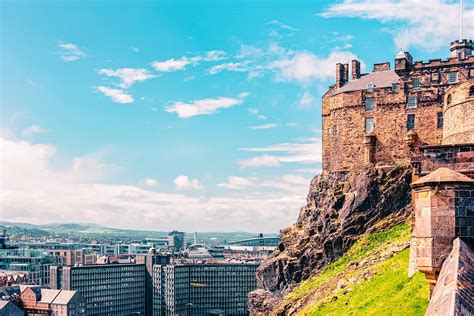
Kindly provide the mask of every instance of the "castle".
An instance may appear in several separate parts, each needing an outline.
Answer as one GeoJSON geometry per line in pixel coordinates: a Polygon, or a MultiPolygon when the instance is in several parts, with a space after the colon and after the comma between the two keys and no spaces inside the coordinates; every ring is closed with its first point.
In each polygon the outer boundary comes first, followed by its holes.
{"type": "Polygon", "coordinates": [[[474,94],[472,83],[474,76],[474,57],[472,53],[473,44],[471,40],[456,40],[451,43],[451,55],[447,60],[436,59],[426,62],[418,61],[414,62],[409,52],[399,52],[395,58],[395,66],[392,71],[389,62],[375,64],[371,73],[365,74],[360,73],[360,62],[353,59],[351,70],[353,80],[349,81],[349,64],[336,64],[336,83],[323,95],[322,108],[323,169],[332,172],[343,172],[370,163],[381,166],[410,163],[414,157],[421,155],[420,148],[426,145],[439,145],[443,143],[443,135],[446,142],[474,143],[472,107],[468,112],[468,107],[472,106],[472,98],[469,104],[462,103],[474,94]],[[459,132],[460,124],[466,129],[459,132]],[[471,83],[463,86],[467,82],[471,83]]]}
{"type": "Polygon", "coordinates": [[[431,286],[432,295],[426,315],[470,315],[474,313],[474,61],[472,40],[455,40],[450,44],[451,56],[445,60],[437,59],[426,62],[414,61],[408,51],[396,54],[394,71],[390,67],[390,62],[375,64],[372,73],[360,74],[360,62],[353,60],[351,65],[352,81],[349,81],[349,64],[336,64],[336,83],[324,94],[322,106],[323,168],[325,172],[344,175],[352,170],[371,164],[382,169],[389,169],[395,165],[411,165],[413,169],[412,179],[413,235],[411,246],[411,270],[423,272],[431,286]]]}

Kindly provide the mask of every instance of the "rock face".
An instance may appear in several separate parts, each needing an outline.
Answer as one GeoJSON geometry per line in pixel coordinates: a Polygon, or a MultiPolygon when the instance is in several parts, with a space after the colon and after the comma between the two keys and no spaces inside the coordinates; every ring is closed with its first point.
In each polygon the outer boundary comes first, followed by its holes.
{"type": "Polygon", "coordinates": [[[262,263],[257,272],[257,279],[260,289],[250,293],[249,302],[249,309],[252,315],[265,315],[272,314],[272,310],[285,294],[291,291],[292,287],[311,276],[318,273],[325,266],[341,257],[362,234],[372,231],[376,226],[385,225],[391,226],[406,221],[411,212],[411,168],[407,166],[388,169],[369,167],[343,175],[333,173],[329,174],[323,173],[312,180],[307,199],[307,205],[301,209],[297,222],[292,226],[281,231],[281,242],[278,248],[269,259],[262,263]],[[386,218],[390,220],[381,221],[386,218]]]}

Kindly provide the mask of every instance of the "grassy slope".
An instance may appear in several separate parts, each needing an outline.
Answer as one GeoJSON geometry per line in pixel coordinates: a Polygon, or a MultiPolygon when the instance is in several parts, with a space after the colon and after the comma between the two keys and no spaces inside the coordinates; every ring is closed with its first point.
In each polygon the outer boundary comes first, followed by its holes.
{"type": "Polygon", "coordinates": [[[407,278],[409,251],[407,247],[410,236],[410,226],[405,224],[396,226],[386,232],[379,232],[363,237],[357,241],[347,254],[329,266],[320,274],[305,281],[286,296],[280,307],[280,312],[284,306],[300,306],[298,314],[303,315],[423,315],[428,303],[429,293],[429,287],[422,274],[418,273],[411,278],[407,278]]]}

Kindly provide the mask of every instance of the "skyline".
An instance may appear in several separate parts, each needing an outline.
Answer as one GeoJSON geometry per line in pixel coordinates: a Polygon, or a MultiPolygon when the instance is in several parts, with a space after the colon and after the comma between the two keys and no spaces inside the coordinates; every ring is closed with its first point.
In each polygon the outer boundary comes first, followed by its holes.
{"type": "MultiPolygon", "coordinates": [[[[334,81],[336,63],[360,59],[363,73],[370,71],[373,63],[393,60],[399,49],[409,50],[416,61],[449,57],[449,41],[459,38],[459,1],[386,1],[302,2],[298,5],[240,2],[231,3],[199,2],[164,3],[144,2],[132,7],[131,2],[71,4],[53,2],[28,4],[2,1],[2,85],[2,131],[2,181],[1,206],[2,220],[38,223],[63,222],[92,222],[109,227],[154,230],[275,232],[293,223],[305,199],[309,182],[321,170],[321,96],[334,81]]],[[[466,39],[474,35],[474,6],[472,1],[465,1],[464,32],[466,39]]]]}

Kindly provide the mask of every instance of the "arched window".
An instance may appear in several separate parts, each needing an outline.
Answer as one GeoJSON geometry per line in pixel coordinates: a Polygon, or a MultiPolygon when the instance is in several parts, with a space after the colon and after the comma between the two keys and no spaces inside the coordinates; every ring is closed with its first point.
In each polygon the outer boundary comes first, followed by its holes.
{"type": "Polygon", "coordinates": [[[469,92],[469,96],[474,96],[474,85],[472,86],[470,86],[469,92]]]}
{"type": "Polygon", "coordinates": [[[451,104],[451,100],[452,98],[450,93],[447,97],[447,104],[450,105],[451,104]]]}

